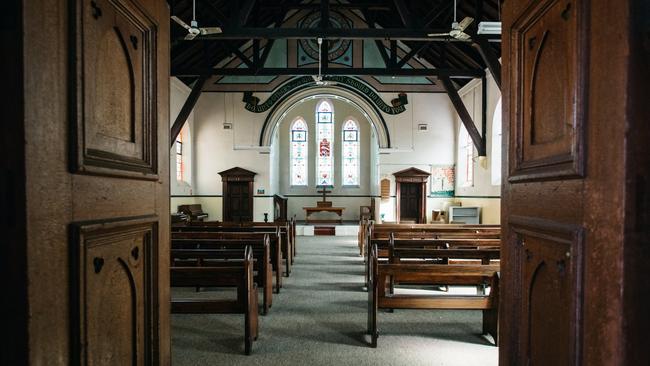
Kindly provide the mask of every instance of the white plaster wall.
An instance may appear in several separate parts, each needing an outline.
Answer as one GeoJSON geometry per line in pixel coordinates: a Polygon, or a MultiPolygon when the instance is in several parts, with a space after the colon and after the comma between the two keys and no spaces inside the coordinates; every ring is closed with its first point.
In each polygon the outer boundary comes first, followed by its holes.
{"type": "MultiPolygon", "coordinates": [[[[298,219],[305,219],[302,207],[314,205],[316,197],[297,197],[316,193],[314,187],[296,190],[288,186],[288,166],[283,166],[283,159],[288,159],[288,133],[282,137],[289,124],[282,123],[271,147],[259,147],[261,129],[268,113],[253,113],[245,110],[241,93],[205,93],[198,99],[193,118],[194,164],[193,191],[194,195],[213,196],[193,198],[200,200],[213,219],[221,219],[221,204],[222,184],[218,172],[237,166],[256,172],[255,190],[264,189],[265,193],[255,197],[254,206],[255,220],[262,220],[264,212],[272,213],[272,194],[277,193],[289,196],[289,214],[296,214],[298,219]],[[229,130],[223,130],[223,123],[231,123],[233,128],[229,130]]],[[[358,188],[342,188],[337,184],[334,194],[347,197],[332,197],[333,204],[346,206],[345,219],[357,219],[359,205],[368,205],[372,196],[378,196],[378,180],[387,176],[391,181],[391,200],[377,200],[378,213],[384,213],[386,221],[394,220],[395,211],[393,173],[412,166],[430,172],[432,165],[454,164],[456,160],[456,143],[458,127],[457,115],[445,93],[408,93],[409,102],[405,112],[397,115],[382,114],[390,132],[392,148],[379,150],[368,123],[364,123],[363,115],[343,106],[335,106],[337,122],[349,115],[355,116],[362,127],[362,155],[367,154],[368,158],[362,167],[362,186],[358,188]],[[418,131],[418,124],[427,124],[427,131],[418,131]]],[[[489,169],[475,177],[476,186],[471,189],[457,189],[457,195],[499,196],[499,186],[491,187],[489,169]]],[[[488,132],[491,132],[491,116],[498,97],[494,92],[495,85],[489,85],[488,104],[488,132]]],[[[431,210],[440,208],[452,199],[438,198],[427,198],[427,216],[430,221],[431,210]]],[[[300,106],[293,109],[291,114],[303,113],[307,121],[313,121],[314,106],[305,106],[305,112],[299,112],[300,106]]],[[[385,93],[381,97],[388,103],[395,94],[385,93]]],[[[262,102],[268,98],[269,93],[256,93],[262,102]]],[[[340,149],[341,136],[337,132],[336,147],[340,149]]],[[[310,144],[310,156],[314,155],[313,140],[310,144]]],[[[314,170],[310,167],[310,181],[314,176],[314,170]]],[[[492,140],[488,139],[489,153],[492,140]]],[[[310,138],[314,131],[310,125],[310,138]]],[[[286,119],[291,120],[293,116],[287,115],[286,119]]]]}
{"type": "MultiPolygon", "coordinates": [[[[474,159],[474,184],[470,187],[461,187],[457,179],[456,191],[456,195],[461,196],[500,196],[500,185],[492,185],[491,178],[491,167],[494,162],[491,157],[492,139],[492,120],[496,106],[501,94],[492,77],[489,74],[487,78],[487,107],[486,112],[487,160],[484,165],[480,164],[479,159],[474,159]]],[[[482,115],[481,105],[482,95],[482,88],[480,80],[476,80],[463,87],[459,92],[468,111],[473,118],[478,130],[483,134],[481,121],[482,115]]],[[[460,127],[464,128],[459,118],[456,118],[455,141],[457,143],[458,132],[460,127]]]]}
{"type": "MultiPolygon", "coordinates": [[[[263,214],[272,212],[272,199],[269,193],[271,189],[270,180],[270,149],[258,149],[254,140],[254,130],[260,125],[258,115],[244,110],[241,100],[241,93],[203,93],[199,99],[195,108],[195,118],[194,122],[195,136],[195,194],[199,195],[218,196],[222,195],[222,182],[219,172],[235,167],[240,167],[257,173],[254,184],[254,221],[263,221],[263,214]],[[224,129],[224,123],[232,123],[232,129],[224,129]],[[257,194],[258,190],[264,190],[265,193],[257,194]]],[[[217,220],[221,219],[221,197],[213,197],[204,203],[209,206],[208,210],[212,211],[211,217],[217,220]]]]}
{"type": "Polygon", "coordinates": [[[280,180],[280,156],[281,152],[279,150],[280,143],[279,142],[279,134],[275,134],[270,149],[270,158],[269,177],[270,181],[269,188],[269,194],[280,194],[279,182],[280,180]]]}
{"type": "MultiPolygon", "coordinates": [[[[384,221],[394,221],[396,213],[395,190],[395,182],[393,173],[412,167],[431,172],[433,165],[453,165],[455,161],[455,120],[456,114],[447,95],[440,93],[411,93],[409,97],[409,104],[405,113],[388,117],[387,122],[391,131],[391,137],[392,149],[381,149],[378,163],[379,179],[388,178],[391,182],[391,198],[386,200],[379,200],[379,215],[384,214],[384,221]],[[418,124],[427,124],[427,131],[418,130],[418,124]]],[[[441,208],[443,202],[451,201],[449,199],[429,197],[427,201],[426,212],[427,220],[431,220],[431,210],[441,208]]],[[[431,187],[427,184],[427,195],[431,187]]]]}
{"type": "MultiPolygon", "coordinates": [[[[489,72],[486,78],[487,83],[486,136],[486,145],[487,158],[482,164],[479,158],[474,159],[474,181],[471,187],[463,187],[456,179],[456,193],[457,199],[463,206],[482,206],[482,223],[500,223],[500,185],[493,185],[491,179],[492,166],[495,162],[491,155],[492,149],[492,127],[494,112],[501,95],[501,93],[489,72]]],[[[481,120],[482,112],[481,108],[482,94],[481,80],[475,80],[462,88],[459,92],[468,111],[472,117],[479,131],[483,134],[481,120]]],[[[455,142],[457,144],[459,128],[463,128],[460,118],[456,117],[455,142]]],[[[453,151],[457,155],[457,148],[453,151]]]]}

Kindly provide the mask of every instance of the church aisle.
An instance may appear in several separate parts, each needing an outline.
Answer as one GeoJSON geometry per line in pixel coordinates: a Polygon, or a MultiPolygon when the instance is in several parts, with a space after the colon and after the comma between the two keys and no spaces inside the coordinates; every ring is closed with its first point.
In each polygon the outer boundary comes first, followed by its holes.
{"type": "MultiPolygon", "coordinates": [[[[274,295],[273,306],[267,316],[260,316],[260,335],[253,347],[252,356],[243,355],[243,317],[239,315],[172,315],[172,352],[174,365],[356,365],[497,365],[498,353],[495,347],[479,336],[481,329],[481,311],[398,310],[393,313],[380,313],[380,333],[378,349],[368,347],[369,337],[365,335],[367,312],[367,294],[363,289],[363,260],[359,257],[355,237],[297,237],[298,254],[291,276],[284,279],[284,286],[279,295],[274,295]]],[[[208,292],[199,294],[205,296],[208,292]]]]}

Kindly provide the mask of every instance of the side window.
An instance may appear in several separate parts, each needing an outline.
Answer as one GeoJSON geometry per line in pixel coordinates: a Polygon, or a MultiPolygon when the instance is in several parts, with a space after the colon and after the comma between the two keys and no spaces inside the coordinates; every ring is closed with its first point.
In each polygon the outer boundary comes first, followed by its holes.
{"type": "Polygon", "coordinates": [[[293,186],[306,186],[308,183],[308,132],[306,123],[302,117],[298,117],[290,126],[290,184],[293,186]]]}
{"type": "Polygon", "coordinates": [[[334,112],[331,104],[328,100],[323,100],[317,105],[316,112],[316,147],[317,151],[316,170],[316,186],[330,186],[334,184],[333,173],[333,166],[334,162],[333,155],[334,136],[333,132],[334,124],[334,112]]]}
{"type": "Polygon", "coordinates": [[[343,186],[359,186],[359,176],[360,166],[359,162],[360,158],[359,137],[359,128],[357,123],[354,120],[350,119],[344,123],[342,131],[343,148],[342,151],[342,162],[343,186]]]}

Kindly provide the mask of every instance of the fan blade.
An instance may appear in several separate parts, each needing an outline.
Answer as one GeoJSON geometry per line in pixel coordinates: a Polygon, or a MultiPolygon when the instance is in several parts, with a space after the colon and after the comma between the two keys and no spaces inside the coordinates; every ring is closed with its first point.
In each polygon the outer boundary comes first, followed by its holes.
{"type": "Polygon", "coordinates": [[[460,32],[453,37],[456,39],[462,41],[469,41],[471,38],[472,37],[468,34],[463,32],[460,32]]]}
{"type": "Polygon", "coordinates": [[[449,37],[450,35],[450,33],[431,33],[426,35],[429,37],[449,37]]]}
{"type": "Polygon", "coordinates": [[[219,27],[207,27],[203,28],[200,28],[201,34],[202,35],[217,34],[222,33],[222,29],[219,27]]]}
{"type": "Polygon", "coordinates": [[[193,33],[188,33],[184,38],[184,40],[193,40],[197,35],[193,33]]]}
{"type": "Polygon", "coordinates": [[[190,26],[188,25],[182,20],[176,16],[171,16],[172,21],[173,20],[184,28],[188,30],[190,29],[190,26]]]}
{"type": "Polygon", "coordinates": [[[464,31],[474,20],[474,18],[470,17],[466,17],[459,23],[458,30],[464,31]]]}

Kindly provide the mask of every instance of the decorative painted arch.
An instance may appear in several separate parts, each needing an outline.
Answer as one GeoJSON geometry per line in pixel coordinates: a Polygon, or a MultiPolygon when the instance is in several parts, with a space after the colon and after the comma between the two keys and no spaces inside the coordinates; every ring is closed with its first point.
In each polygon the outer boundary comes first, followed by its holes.
{"type": "Polygon", "coordinates": [[[352,105],[356,108],[367,118],[376,134],[379,145],[379,148],[390,148],[391,144],[389,132],[385,121],[380,111],[375,108],[372,102],[365,99],[363,95],[352,89],[337,85],[331,85],[329,86],[313,86],[293,91],[282,101],[275,105],[267,116],[261,130],[259,142],[260,146],[270,146],[278,126],[283,119],[301,100],[310,99],[322,98],[344,100],[352,105]]]}

